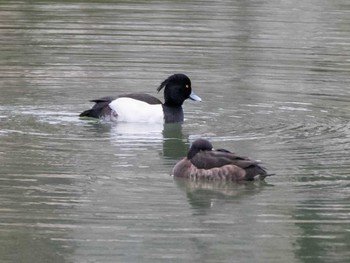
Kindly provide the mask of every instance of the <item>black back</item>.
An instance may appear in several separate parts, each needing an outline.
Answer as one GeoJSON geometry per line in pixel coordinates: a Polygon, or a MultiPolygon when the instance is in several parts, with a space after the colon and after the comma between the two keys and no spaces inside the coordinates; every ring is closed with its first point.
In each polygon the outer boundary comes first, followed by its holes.
{"type": "Polygon", "coordinates": [[[151,95],[143,93],[132,93],[128,94],[124,94],[119,96],[120,97],[126,97],[134,99],[145,102],[152,105],[157,104],[162,104],[162,102],[157,98],[151,95]]]}

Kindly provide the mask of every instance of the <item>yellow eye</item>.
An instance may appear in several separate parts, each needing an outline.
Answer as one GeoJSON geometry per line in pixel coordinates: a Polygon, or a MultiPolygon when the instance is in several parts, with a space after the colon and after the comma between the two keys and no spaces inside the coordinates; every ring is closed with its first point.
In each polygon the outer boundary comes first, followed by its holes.
{"type": "Polygon", "coordinates": [[[184,86],[187,88],[189,88],[189,85],[187,84],[184,86]]]}

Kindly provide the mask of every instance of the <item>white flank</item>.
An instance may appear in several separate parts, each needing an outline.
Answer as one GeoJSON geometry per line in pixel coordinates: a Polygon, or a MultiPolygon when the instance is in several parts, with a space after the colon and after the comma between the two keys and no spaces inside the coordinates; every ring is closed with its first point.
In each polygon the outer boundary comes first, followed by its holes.
{"type": "Polygon", "coordinates": [[[161,104],[152,105],[142,101],[130,98],[123,97],[113,100],[109,105],[112,110],[113,110],[112,115],[117,115],[116,120],[122,122],[139,122],[156,123],[160,123],[164,122],[164,116],[162,106],[161,104]]]}

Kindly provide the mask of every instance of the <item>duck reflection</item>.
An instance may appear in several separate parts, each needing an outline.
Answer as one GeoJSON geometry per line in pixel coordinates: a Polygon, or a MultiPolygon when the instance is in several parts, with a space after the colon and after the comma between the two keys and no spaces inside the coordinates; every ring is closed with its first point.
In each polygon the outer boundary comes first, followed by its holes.
{"type": "Polygon", "coordinates": [[[163,123],[134,123],[120,122],[118,123],[112,123],[111,130],[112,136],[117,139],[123,140],[124,139],[128,140],[129,139],[133,139],[143,141],[148,141],[152,142],[162,140],[163,138],[162,133],[163,127],[163,123]]]}
{"type": "Polygon", "coordinates": [[[176,123],[172,123],[170,124],[166,124],[165,123],[164,128],[162,133],[164,138],[163,143],[163,156],[168,159],[172,160],[177,161],[184,156],[185,156],[189,148],[187,136],[184,136],[183,132],[182,131],[182,124],[176,123]]]}
{"type": "Polygon", "coordinates": [[[181,190],[185,192],[189,203],[194,210],[204,213],[212,208],[217,203],[221,201],[230,201],[234,200],[236,201],[245,196],[253,195],[260,192],[265,186],[272,186],[263,181],[246,181],[242,182],[220,181],[192,180],[184,178],[179,178],[173,177],[176,184],[181,190]]]}
{"type": "Polygon", "coordinates": [[[172,166],[174,161],[177,161],[183,157],[187,152],[189,147],[188,136],[183,134],[182,125],[181,123],[172,123],[168,124],[158,123],[131,123],[121,122],[117,123],[103,122],[94,122],[89,125],[92,132],[99,134],[103,137],[108,132],[110,138],[113,144],[121,145],[128,145],[130,148],[135,147],[155,148],[160,150],[162,156],[167,162],[171,161],[172,166]]]}
{"type": "Polygon", "coordinates": [[[92,120],[94,121],[91,121],[84,123],[84,127],[86,127],[87,132],[89,132],[92,136],[97,137],[102,137],[110,134],[111,130],[111,124],[106,122],[106,123],[98,121],[92,120]]]}

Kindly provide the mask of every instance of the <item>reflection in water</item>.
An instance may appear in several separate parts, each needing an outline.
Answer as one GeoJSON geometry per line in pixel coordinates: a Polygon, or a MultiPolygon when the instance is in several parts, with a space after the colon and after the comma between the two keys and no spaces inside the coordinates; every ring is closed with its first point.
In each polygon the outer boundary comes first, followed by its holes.
{"type": "Polygon", "coordinates": [[[129,143],[133,141],[136,142],[161,142],[163,139],[162,133],[163,127],[163,123],[135,123],[120,122],[116,123],[112,123],[111,134],[112,140],[114,139],[124,141],[124,143],[129,143]]]}
{"type": "Polygon", "coordinates": [[[112,142],[117,144],[120,146],[129,147],[133,148],[135,146],[150,148],[158,148],[158,145],[162,145],[162,153],[164,158],[171,162],[178,160],[187,154],[188,147],[187,138],[182,131],[182,124],[178,123],[163,124],[161,123],[152,124],[144,123],[129,123],[117,122],[119,123],[106,124],[105,127],[111,125],[110,129],[112,142]]]}
{"type": "Polygon", "coordinates": [[[93,120],[89,121],[84,123],[84,124],[91,137],[97,137],[95,138],[101,137],[105,137],[106,135],[110,135],[112,128],[111,123],[105,123],[98,120],[93,120]]]}
{"type": "Polygon", "coordinates": [[[173,124],[166,124],[164,127],[163,134],[164,138],[163,149],[163,153],[164,157],[172,161],[177,161],[187,155],[188,149],[187,136],[184,135],[182,129],[182,124],[175,123],[173,124]]]}
{"type": "Polygon", "coordinates": [[[0,1],[0,127],[0,259],[5,262],[198,262],[280,262],[282,257],[286,262],[347,262],[349,258],[349,142],[350,138],[349,113],[349,16],[350,4],[348,0],[326,1],[170,1],[0,1]],[[182,125],[153,127],[80,121],[76,116],[89,105],[88,100],[102,95],[141,92],[152,93],[162,77],[182,71],[190,76],[194,87],[203,100],[201,104],[185,103],[186,120],[182,125]],[[169,174],[176,161],[186,155],[189,139],[209,134],[219,147],[231,149],[264,161],[278,175],[269,179],[275,187],[253,184],[221,185],[176,181],[177,188],[169,174]]]}
{"type": "Polygon", "coordinates": [[[250,196],[259,193],[264,187],[268,186],[272,186],[263,181],[260,180],[248,182],[235,182],[215,181],[195,180],[191,180],[183,178],[178,178],[174,177],[174,180],[177,186],[185,192],[187,197],[188,201],[193,209],[200,213],[206,213],[206,211],[214,206],[216,201],[219,202],[223,200],[229,201],[239,202],[239,200],[245,196],[250,196]]]}
{"type": "Polygon", "coordinates": [[[186,143],[186,136],[183,135],[182,130],[182,124],[176,123],[165,124],[159,123],[154,124],[142,123],[127,123],[120,122],[111,124],[111,138],[112,142],[132,148],[133,146],[138,145],[148,148],[154,148],[161,143],[163,150],[163,157],[170,160],[176,160],[183,157],[187,152],[188,147],[186,143]]]}

